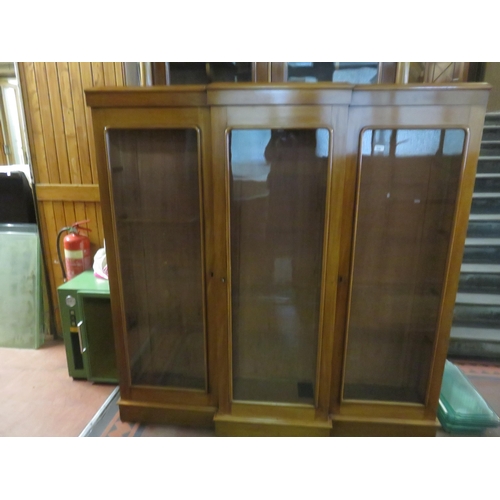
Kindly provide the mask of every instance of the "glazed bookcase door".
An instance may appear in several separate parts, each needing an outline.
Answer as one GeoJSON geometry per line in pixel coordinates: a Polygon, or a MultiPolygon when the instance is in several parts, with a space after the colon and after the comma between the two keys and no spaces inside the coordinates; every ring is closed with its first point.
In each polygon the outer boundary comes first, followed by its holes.
{"type": "Polygon", "coordinates": [[[314,404],[321,289],[330,136],[327,128],[309,129],[243,129],[233,128],[228,134],[229,157],[231,296],[233,380],[233,400],[314,404]]]}
{"type": "Polygon", "coordinates": [[[463,129],[407,129],[369,129],[362,131],[358,168],[357,200],[353,256],[343,400],[354,400],[425,404],[437,324],[442,296],[463,160],[466,134],[463,129]]]}
{"type": "Polygon", "coordinates": [[[338,257],[339,194],[340,188],[342,129],[338,124],[347,118],[346,108],[339,106],[261,106],[222,106],[212,108],[214,164],[219,165],[214,182],[217,200],[224,194],[225,206],[215,212],[222,215],[215,224],[226,231],[225,249],[220,245],[228,264],[222,279],[227,279],[227,339],[220,339],[227,356],[224,360],[226,375],[221,377],[219,415],[242,416],[272,414],[282,418],[286,415],[312,419],[321,414],[326,423],[328,413],[329,371],[328,360],[331,355],[333,317],[323,309],[325,300],[334,300],[336,283],[326,286],[328,276],[335,274],[338,257]]]}
{"type": "Polygon", "coordinates": [[[211,225],[207,209],[208,153],[205,145],[210,133],[207,110],[194,107],[169,110],[160,107],[151,109],[131,108],[94,110],[97,149],[99,153],[100,182],[105,188],[101,189],[106,235],[112,235],[111,241],[106,240],[113,311],[119,361],[121,400],[202,405],[213,405],[213,365],[210,360],[208,333],[209,329],[209,301],[206,290],[207,261],[210,250],[209,236],[211,225]]]}
{"type": "Polygon", "coordinates": [[[109,168],[114,204],[115,223],[119,249],[123,291],[125,305],[131,381],[133,385],[185,388],[204,390],[206,386],[204,344],[203,300],[200,188],[199,176],[198,135],[196,128],[154,129],[110,129],[106,131],[109,168]]]}
{"type": "Polygon", "coordinates": [[[393,117],[389,103],[391,90],[370,91],[361,89],[358,102],[369,102],[372,106],[356,107],[357,97],[355,91],[349,120],[348,147],[351,154],[346,177],[346,198],[344,208],[355,215],[343,224],[343,244],[346,248],[340,274],[347,277],[338,305],[337,327],[345,329],[343,372],[339,376],[342,382],[332,405],[338,417],[371,415],[380,417],[425,420],[432,426],[436,412],[462,252],[478,151],[481,114],[445,90],[401,94],[396,121],[393,117]],[[404,105],[406,99],[420,100],[420,106],[404,105]]]}

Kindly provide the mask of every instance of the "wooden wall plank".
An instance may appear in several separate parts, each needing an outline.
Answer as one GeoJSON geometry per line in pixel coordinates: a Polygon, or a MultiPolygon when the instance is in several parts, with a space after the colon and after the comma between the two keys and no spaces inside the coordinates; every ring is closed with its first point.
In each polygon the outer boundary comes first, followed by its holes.
{"type": "Polygon", "coordinates": [[[99,201],[99,188],[97,184],[89,184],[85,185],[79,184],[36,184],[37,201],[64,201],[87,202],[95,202],[99,201]]]}
{"type": "Polygon", "coordinates": [[[92,64],[91,62],[92,72],[92,76],[93,86],[105,86],[104,73],[103,63],[101,62],[93,62],[92,64]]]}
{"type": "MultiPolygon", "coordinates": [[[[90,166],[91,176],[94,183],[98,183],[98,176],[97,172],[94,139],[92,125],[91,111],[89,107],[85,106],[85,117],[88,134],[88,139],[90,155],[90,166]]],[[[80,63],[80,69],[82,85],[82,89],[83,91],[94,86],[92,67],[91,63],[80,63]]]]}
{"type": "Polygon", "coordinates": [[[66,142],[61,100],[56,63],[48,62],[46,65],[46,74],[49,97],[52,125],[54,135],[57,160],[57,167],[59,174],[60,183],[70,184],[71,180],[66,142]]]}
{"type": "Polygon", "coordinates": [[[95,245],[100,249],[103,245],[102,222],[100,208],[100,204],[96,203],[85,203],[86,209],[87,218],[90,219],[89,228],[90,226],[92,230],[91,237],[91,242],[95,243],[95,245]]]}
{"type": "MultiPolygon", "coordinates": [[[[70,148],[69,142],[73,146],[73,139],[66,137],[66,133],[63,112],[63,104],[58,72],[57,71],[57,63],[46,63],[48,85],[51,99],[51,108],[54,133],[56,137],[56,147],[61,184],[69,184],[73,182],[70,170],[68,149],[70,148]]],[[[54,210],[56,218],[64,219],[66,225],[76,221],[76,215],[73,206],[54,203],[54,210]],[[57,210],[63,210],[59,214],[57,210]]]]}
{"type": "MultiPolygon", "coordinates": [[[[48,176],[47,182],[54,183],[61,183],[59,171],[55,142],[55,136],[53,128],[50,106],[50,99],[47,81],[45,63],[36,63],[35,61],[34,65],[36,80],[36,90],[40,105],[39,107],[41,120],[41,130],[37,132],[40,136],[44,144],[48,176]]],[[[37,165],[34,165],[33,171],[41,173],[37,165]]],[[[26,112],[29,107],[25,107],[26,112]]]]}
{"type": "Polygon", "coordinates": [[[114,63],[114,66],[116,78],[116,85],[119,86],[123,86],[124,84],[124,68],[123,63],[114,63]]]}
{"type": "Polygon", "coordinates": [[[57,253],[56,240],[58,231],[76,221],[89,219],[91,247],[93,253],[103,246],[104,235],[102,222],[91,115],[90,109],[85,105],[84,90],[93,86],[114,85],[123,85],[124,81],[122,63],[108,62],[81,63],[71,62],[46,63],[42,62],[19,62],[19,68],[32,165],[35,182],[42,249],[47,269],[51,296],[54,308],[52,312],[59,334],[61,330],[57,299],[57,287],[63,283],[62,273],[57,253]]]}
{"type": "Polygon", "coordinates": [[[66,148],[68,159],[68,166],[71,183],[82,184],[82,179],[78,146],[76,135],[72,94],[72,89],[69,74],[68,62],[55,63],[59,82],[59,86],[60,98],[62,106],[64,135],[66,142],[66,148]]]}
{"type": "Polygon", "coordinates": [[[36,164],[38,168],[34,177],[34,182],[48,182],[48,175],[47,162],[45,154],[45,147],[42,135],[40,108],[38,97],[35,73],[33,62],[23,64],[19,64],[20,86],[24,102],[29,106],[30,113],[26,113],[25,119],[27,130],[28,142],[33,145],[30,149],[30,156],[32,165],[36,164]]]}
{"type": "Polygon", "coordinates": [[[86,108],[83,97],[84,95],[79,63],[69,62],[69,77],[72,89],[72,93],[75,125],[75,130],[80,160],[81,179],[82,184],[93,184],[91,168],[89,141],[87,129],[86,112],[86,108]]]}
{"type": "Polygon", "coordinates": [[[98,216],[98,223],[97,227],[99,238],[100,243],[101,241],[101,246],[103,246],[105,237],[104,232],[104,228],[102,220],[101,207],[100,203],[98,203],[94,205],[96,213],[96,220],[98,216]]]}
{"type": "Polygon", "coordinates": [[[106,86],[116,86],[116,77],[113,63],[103,63],[104,82],[106,86]]]}
{"type": "Polygon", "coordinates": [[[56,266],[59,266],[59,258],[58,260],[56,241],[59,228],[54,215],[54,206],[53,202],[43,202],[39,204],[40,217],[44,219],[46,227],[45,241],[48,249],[48,254],[46,257],[47,266],[50,277],[52,295],[57,303],[57,287],[62,284],[62,274],[58,274],[54,271],[56,266]]]}
{"type": "MultiPolygon", "coordinates": [[[[57,251],[56,243],[56,239],[53,235],[57,236],[58,231],[64,227],[66,227],[75,222],[73,215],[73,219],[67,219],[65,215],[65,208],[62,202],[57,201],[52,203],[54,215],[53,224],[51,229],[51,233],[53,237],[53,242],[52,244],[57,251]]],[[[56,252],[56,256],[53,262],[53,270],[56,280],[57,286],[61,285],[64,281],[63,280],[62,272],[60,267],[59,260],[56,252]]],[[[73,212],[74,215],[74,209],[73,212]]]]}

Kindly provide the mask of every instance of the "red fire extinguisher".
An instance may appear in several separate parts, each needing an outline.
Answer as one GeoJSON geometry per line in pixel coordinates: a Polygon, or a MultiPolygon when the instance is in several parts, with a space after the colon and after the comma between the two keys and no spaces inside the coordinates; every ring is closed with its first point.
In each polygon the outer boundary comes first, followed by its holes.
{"type": "Polygon", "coordinates": [[[57,238],[57,247],[58,255],[62,270],[63,276],[65,282],[71,279],[84,271],[92,268],[90,248],[90,241],[87,236],[79,234],[79,231],[91,231],[91,229],[80,226],[91,221],[89,220],[76,222],[70,226],[62,228],[59,232],[57,238]],[[61,256],[60,249],[60,237],[64,231],[68,232],[63,241],[65,264],[64,266],[61,256]]]}

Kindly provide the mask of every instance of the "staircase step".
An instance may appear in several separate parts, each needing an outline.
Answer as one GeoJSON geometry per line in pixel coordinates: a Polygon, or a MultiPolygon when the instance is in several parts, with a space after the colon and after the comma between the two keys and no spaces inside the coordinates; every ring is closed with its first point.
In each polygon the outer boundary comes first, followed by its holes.
{"type": "Polygon", "coordinates": [[[500,237],[500,221],[497,222],[493,221],[480,221],[470,220],[468,225],[467,236],[469,238],[493,238],[500,237]]]}
{"type": "Polygon", "coordinates": [[[474,193],[472,202],[471,211],[471,215],[496,215],[500,214],[500,193],[474,193]]]}
{"type": "Polygon", "coordinates": [[[482,342],[500,342],[500,329],[475,328],[473,327],[460,327],[452,326],[451,331],[450,338],[458,340],[468,340],[482,342]]]}
{"type": "Polygon", "coordinates": [[[493,125],[485,125],[483,132],[482,138],[483,142],[493,140],[500,140],[500,124],[497,124],[493,125]]]}
{"type": "MultiPolygon", "coordinates": [[[[495,294],[500,294],[500,274],[498,273],[490,274],[478,272],[466,272],[462,271],[460,275],[458,293],[472,293],[495,294]]],[[[500,264],[499,267],[499,272],[500,270],[500,264]]]]}
{"type": "Polygon", "coordinates": [[[454,311],[453,326],[464,326],[486,328],[496,328],[500,323],[500,305],[488,305],[464,304],[456,303],[454,311]]]}
{"type": "Polygon", "coordinates": [[[479,160],[477,166],[477,174],[492,173],[500,173],[500,159],[496,160],[489,158],[483,158],[479,157],[479,160]]]}
{"type": "Polygon", "coordinates": [[[465,247],[463,257],[463,263],[472,264],[500,264],[500,246],[474,246],[470,245],[465,247]]]}
{"type": "Polygon", "coordinates": [[[500,113],[493,112],[491,113],[487,113],[485,116],[485,126],[494,125],[499,125],[500,123],[500,113]]]}
{"type": "Polygon", "coordinates": [[[494,141],[485,141],[481,143],[480,152],[480,157],[496,157],[500,156],[500,142],[494,141]]]}
{"type": "Polygon", "coordinates": [[[474,191],[475,196],[480,193],[495,193],[500,192],[500,173],[497,177],[486,177],[488,178],[476,176],[474,191]]]}

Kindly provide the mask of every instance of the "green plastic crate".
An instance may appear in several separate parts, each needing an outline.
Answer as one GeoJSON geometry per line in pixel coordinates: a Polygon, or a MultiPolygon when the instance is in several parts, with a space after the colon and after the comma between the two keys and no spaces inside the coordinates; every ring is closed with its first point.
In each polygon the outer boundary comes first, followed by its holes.
{"type": "Polygon", "coordinates": [[[445,366],[440,396],[438,412],[438,418],[444,430],[451,433],[480,433],[488,428],[500,426],[500,419],[457,366],[447,360],[445,366]]]}

